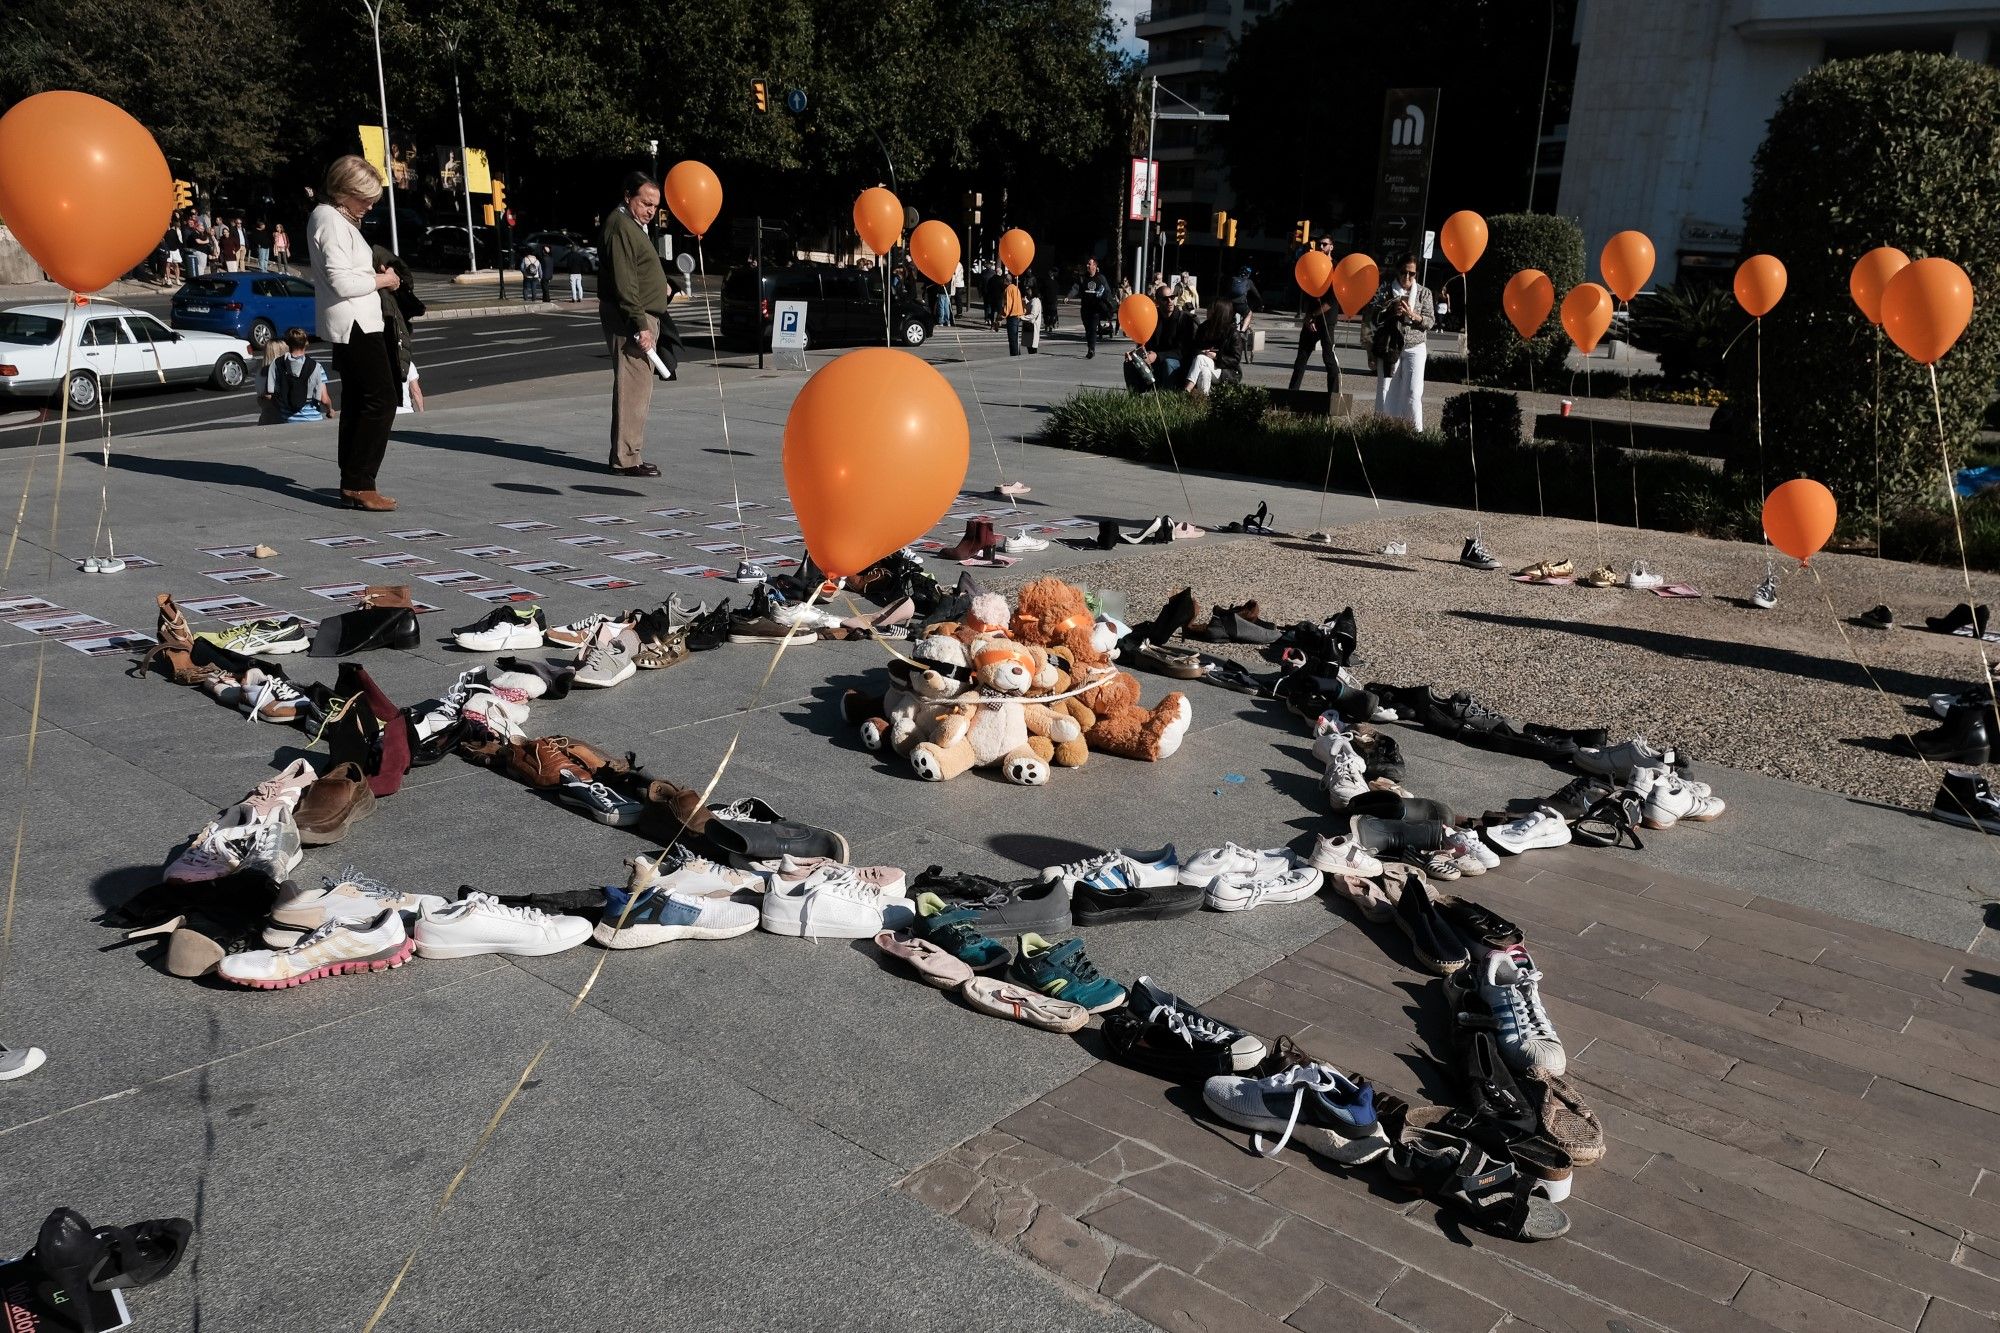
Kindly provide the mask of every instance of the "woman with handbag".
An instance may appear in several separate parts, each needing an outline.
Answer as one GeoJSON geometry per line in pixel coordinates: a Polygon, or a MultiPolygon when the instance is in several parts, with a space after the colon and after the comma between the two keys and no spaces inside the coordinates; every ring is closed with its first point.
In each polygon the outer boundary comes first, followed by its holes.
{"type": "Polygon", "coordinates": [[[1369,359],[1377,377],[1376,412],[1405,421],[1415,430],[1423,430],[1423,395],[1427,331],[1437,325],[1433,294],[1418,280],[1419,266],[1413,253],[1403,254],[1393,272],[1362,312],[1367,328],[1369,359]]]}
{"type": "Polygon", "coordinates": [[[345,155],[329,166],[324,183],[326,200],[311,213],[308,238],[319,334],[330,343],[342,393],[339,432],[340,499],[344,507],[380,512],[395,510],[396,502],[377,491],[377,472],[383,460],[401,391],[399,359],[379,293],[397,291],[403,284],[394,269],[380,269],[358,225],[382,194],[383,184],[372,165],[359,155],[345,155]]]}

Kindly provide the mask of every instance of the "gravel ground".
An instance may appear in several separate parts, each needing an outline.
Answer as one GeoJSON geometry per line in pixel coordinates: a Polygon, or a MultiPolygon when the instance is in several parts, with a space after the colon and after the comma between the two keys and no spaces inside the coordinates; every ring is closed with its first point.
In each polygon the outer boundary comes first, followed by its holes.
{"type": "MultiPolygon", "coordinates": [[[[1922,620],[1966,599],[1958,570],[1827,554],[1814,561],[1825,590],[1781,554],[1779,606],[1760,612],[1746,600],[1763,573],[1762,548],[1649,530],[1605,527],[1602,536],[1605,561],[1621,571],[1635,558],[1708,594],[1700,599],[1668,599],[1648,593],[1514,583],[1506,574],[1541,559],[1573,558],[1582,570],[1595,565],[1599,549],[1590,522],[1489,515],[1483,528],[1504,569],[1484,574],[1455,563],[1473,515],[1447,510],[1339,529],[1330,546],[1280,538],[1198,540],[1124,559],[1049,572],[1128,593],[1133,618],[1145,618],[1180,587],[1191,586],[1203,607],[1255,598],[1279,624],[1354,607],[1360,628],[1357,673],[1362,679],[1463,689],[1511,717],[1572,727],[1605,726],[1617,738],[1637,733],[1705,760],[1852,795],[1927,809],[1937,785],[1922,763],[1891,748],[1896,733],[1933,725],[1909,711],[1931,691],[1965,688],[1981,671],[1975,642],[1925,631],[1922,620]],[[1851,616],[1885,601],[1904,625],[1886,632],[1853,625],[1851,616]],[[1376,556],[1382,543],[1407,541],[1409,557],[1376,556]],[[1865,661],[1889,699],[1871,687],[1853,654],[1865,661]]],[[[2000,602],[2000,579],[1974,574],[1975,601],[2000,602]]]]}

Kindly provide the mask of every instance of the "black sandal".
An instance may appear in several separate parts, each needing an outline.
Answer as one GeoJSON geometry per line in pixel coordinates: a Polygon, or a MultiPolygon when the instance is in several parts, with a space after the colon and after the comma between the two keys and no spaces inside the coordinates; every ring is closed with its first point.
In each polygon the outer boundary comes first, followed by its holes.
{"type": "Polygon", "coordinates": [[[1569,1219],[1557,1205],[1532,1193],[1530,1182],[1510,1163],[1493,1161],[1464,1139],[1434,1130],[1412,1128],[1389,1158],[1390,1175],[1415,1184],[1427,1198],[1460,1210],[1473,1227],[1503,1238],[1531,1242],[1555,1239],[1569,1231],[1569,1219]]]}
{"type": "Polygon", "coordinates": [[[1636,797],[1621,793],[1598,799],[1571,827],[1572,840],[1585,846],[1616,848],[1628,842],[1633,850],[1644,850],[1638,830],[1642,822],[1640,804],[1636,797]]]}

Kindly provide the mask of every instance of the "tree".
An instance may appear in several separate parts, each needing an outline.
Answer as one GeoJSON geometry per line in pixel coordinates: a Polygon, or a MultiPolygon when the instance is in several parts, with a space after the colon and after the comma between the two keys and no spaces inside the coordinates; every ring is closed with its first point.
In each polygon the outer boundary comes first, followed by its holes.
{"type": "Polygon", "coordinates": [[[1559,386],[1570,344],[1558,321],[1562,298],[1585,278],[1582,231],[1575,219],[1548,215],[1509,213],[1488,217],[1489,241],[1484,255],[1468,276],[1471,290],[1462,301],[1467,321],[1471,378],[1478,383],[1522,387],[1537,384],[1545,390],[1559,386]],[[1524,342],[1505,313],[1502,298],[1505,287],[1514,274],[1529,268],[1548,274],[1555,293],[1551,310],[1531,342],[1524,342]]]}
{"type": "MultiPolygon", "coordinates": [[[[1875,496],[1874,355],[1878,337],[1851,300],[1847,281],[1856,258],[1876,245],[1894,245],[1914,259],[1939,254],[1963,266],[1980,298],[2000,290],[2000,72],[1951,57],[1902,53],[1833,62],[1804,75],[1783,95],[1756,156],[1745,226],[1745,251],[1775,254],[1788,268],[1787,293],[1761,324],[1763,455],[1760,466],[1752,411],[1756,346],[1746,338],[1729,359],[1732,410],[1725,422],[1733,468],[1768,485],[1803,474],[1827,483],[1850,513],[1872,509],[1875,496]]],[[[1881,469],[1885,499],[1944,501],[1929,375],[1882,340],[1881,469]]],[[[1944,425],[1955,459],[1970,441],[2000,375],[2000,320],[1990,299],[1978,299],[1967,331],[1937,369],[1944,425]]]]}
{"type": "MultiPolygon", "coordinates": [[[[1489,213],[1517,210],[1526,204],[1551,19],[1556,39],[1548,124],[1560,121],[1576,56],[1568,41],[1577,0],[1554,0],[1549,10],[1508,0],[1439,0],[1423,6],[1332,5],[1321,0],[1289,0],[1244,32],[1221,79],[1220,108],[1232,117],[1222,137],[1240,213],[1267,227],[1282,228],[1295,217],[1362,223],[1372,218],[1379,167],[1377,156],[1385,93],[1392,87],[1438,86],[1441,90],[1427,227],[1459,207],[1489,213]]],[[[1536,202],[1553,207],[1545,189],[1536,202]]]]}

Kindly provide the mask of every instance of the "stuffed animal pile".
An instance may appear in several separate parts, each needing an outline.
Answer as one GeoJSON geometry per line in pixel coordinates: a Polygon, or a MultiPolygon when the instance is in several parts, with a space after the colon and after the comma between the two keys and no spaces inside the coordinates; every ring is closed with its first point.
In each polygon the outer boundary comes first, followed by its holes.
{"type": "Polygon", "coordinates": [[[1138,679],[1114,667],[1115,636],[1097,622],[1081,589],[1047,576],[1022,587],[1011,614],[1003,597],[984,593],[961,622],[932,625],[907,656],[888,667],[889,687],[880,697],[851,691],[843,706],[868,749],[903,757],[927,781],[946,781],[976,767],[990,767],[1011,784],[1047,784],[1052,767],[1080,767],[1093,750],[1147,762],[1175,754],[1192,720],[1192,705],[1176,691],[1151,708],[1142,707],[1138,679]]]}

